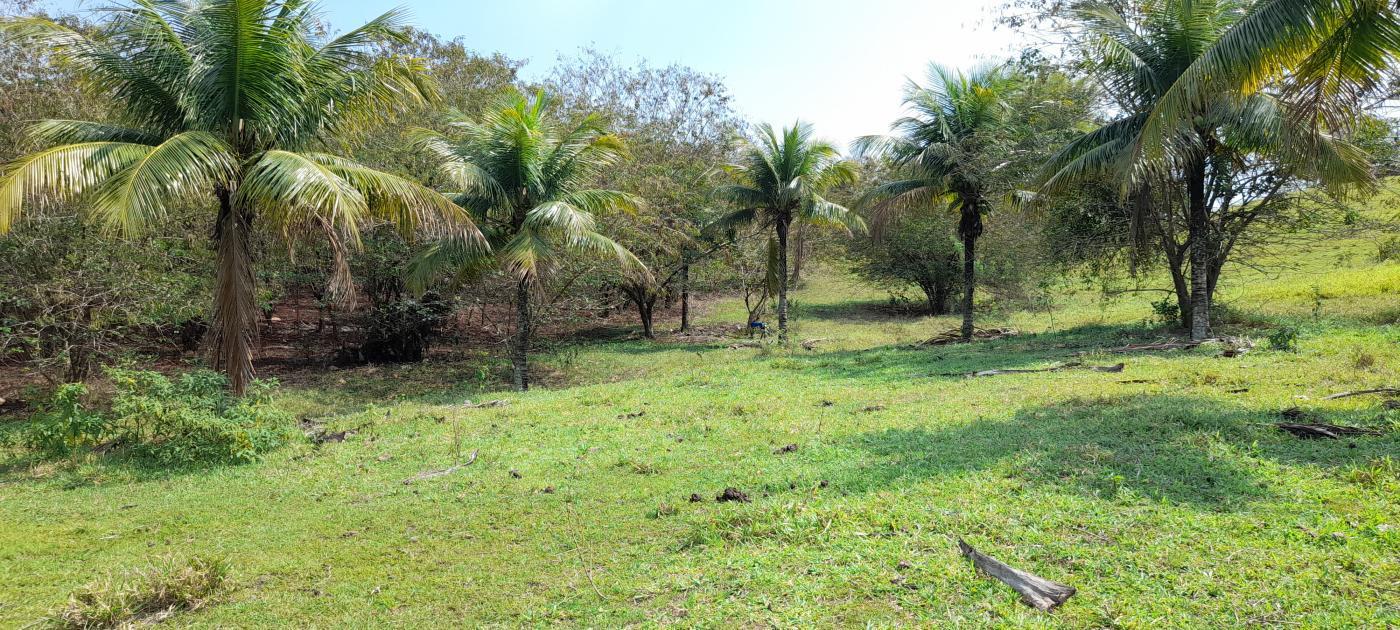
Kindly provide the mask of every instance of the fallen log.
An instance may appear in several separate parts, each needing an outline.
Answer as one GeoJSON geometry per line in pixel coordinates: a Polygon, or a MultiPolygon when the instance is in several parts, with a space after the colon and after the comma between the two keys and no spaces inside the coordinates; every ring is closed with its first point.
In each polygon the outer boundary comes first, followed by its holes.
{"type": "Polygon", "coordinates": [[[1343,392],[1324,397],[1323,400],[1332,400],[1356,396],[1377,394],[1375,395],[1394,396],[1400,396],[1400,388],[1378,388],[1373,389],[1343,392]]]}
{"type": "Polygon", "coordinates": [[[1047,580],[1035,575],[1012,567],[978,551],[959,538],[958,543],[961,554],[970,559],[975,567],[990,576],[1008,585],[1021,595],[1026,604],[1043,611],[1048,611],[1061,604],[1077,592],[1074,587],[1047,580]]]}
{"type": "Polygon", "coordinates": [[[474,449],[463,463],[452,466],[446,469],[422,472],[412,477],[403,480],[403,485],[410,485],[416,482],[449,475],[461,469],[471,465],[477,458],[480,449],[474,449]]]}
{"type": "Polygon", "coordinates": [[[1187,350],[1199,347],[1205,341],[1183,341],[1181,342],[1164,342],[1129,345],[1121,347],[1104,350],[1105,352],[1116,353],[1125,353],[1147,351],[1156,351],[1187,350]]]}
{"type": "Polygon", "coordinates": [[[1325,424],[1283,423],[1276,423],[1276,427],[1281,430],[1286,431],[1300,438],[1309,439],[1338,439],[1343,436],[1368,435],[1380,435],[1381,431],[1373,429],[1325,424]]]}
{"type": "MultiPolygon", "coordinates": [[[[962,342],[961,329],[951,329],[928,339],[915,343],[914,346],[919,347],[943,345],[962,342]]],[[[973,333],[973,339],[992,340],[1020,335],[1019,330],[1012,328],[993,328],[991,329],[975,329],[973,333]]]]}

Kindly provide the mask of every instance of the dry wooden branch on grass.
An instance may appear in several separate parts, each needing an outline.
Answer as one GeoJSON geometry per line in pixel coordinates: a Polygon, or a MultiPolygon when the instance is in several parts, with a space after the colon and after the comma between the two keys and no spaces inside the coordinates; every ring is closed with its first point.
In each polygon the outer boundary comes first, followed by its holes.
{"type": "MultiPolygon", "coordinates": [[[[943,345],[961,342],[962,338],[960,329],[951,329],[913,345],[918,346],[930,346],[943,345]]],[[[973,339],[988,340],[1005,338],[1019,335],[1019,330],[1012,328],[994,328],[990,329],[974,329],[973,339]]]]}
{"type": "Polygon", "coordinates": [[[979,552],[960,538],[958,544],[961,553],[970,559],[976,568],[1010,586],[1021,595],[1025,603],[1042,611],[1048,611],[1063,603],[1077,591],[1074,587],[1047,580],[1035,575],[1012,567],[979,552]]]}
{"type": "Polygon", "coordinates": [[[464,401],[461,407],[469,409],[502,407],[509,405],[509,400],[502,400],[498,399],[480,403],[474,403],[469,400],[464,401]]]}
{"type": "Polygon", "coordinates": [[[1193,349],[1202,345],[1203,341],[1184,341],[1180,342],[1165,342],[1129,345],[1118,348],[1104,350],[1105,352],[1116,353],[1125,353],[1145,351],[1157,351],[1186,350],[1193,349]]]}
{"type": "Polygon", "coordinates": [[[480,449],[476,449],[471,452],[466,461],[460,464],[452,466],[446,469],[431,471],[426,471],[406,479],[401,482],[405,485],[410,485],[416,482],[449,475],[461,469],[471,465],[477,458],[480,449]]]}
{"type": "Polygon", "coordinates": [[[1323,400],[1331,400],[1363,395],[1369,395],[1400,396],[1400,388],[1379,388],[1373,389],[1343,392],[1324,397],[1323,400]]]}
{"type": "Polygon", "coordinates": [[[1278,423],[1275,426],[1300,438],[1311,439],[1338,439],[1343,436],[1368,435],[1381,435],[1380,430],[1372,429],[1324,424],[1278,423]]]}
{"type": "Polygon", "coordinates": [[[1112,366],[1088,366],[1075,362],[1048,368],[1032,369],[1001,369],[987,370],[966,374],[967,377],[982,377],[1008,374],[1052,372],[1077,369],[1106,373],[1120,373],[1124,371],[1125,363],[1119,363],[1112,366]]]}

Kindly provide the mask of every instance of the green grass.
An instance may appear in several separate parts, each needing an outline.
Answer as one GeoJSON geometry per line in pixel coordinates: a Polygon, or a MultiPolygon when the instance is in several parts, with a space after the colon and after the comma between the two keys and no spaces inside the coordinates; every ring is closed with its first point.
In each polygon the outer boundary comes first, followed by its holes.
{"type": "MultiPolygon", "coordinates": [[[[916,350],[906,345],[956,325],[954,319],[889,318],[871,309],[884,295],[830,269],[798,294],[798,339],[825,338],[814,351],[636,342],[591,343],[540,357],[552,388],[521,395],[488,391],[498,382],[475,363],[349,370],[285,391],[282,403],[333,428],[359,428],[347,442],[287,447],[252,465],[160,471],[98,460],[37,463],[15,455],[0,474],[0,626],[25,625],[61,607],[71,591],[103,575],[172,555],[224,558],[231,586],[215,602],[166,622],[194,626],[530,625],[849,626],[1233,627],[1287,623],[1318,628],[1395,626],[1400,613],[1400,411],[1385,411],[1375,396],[1322,401],[1327,393],[1400,383],[1400,263],[1377,264],[1365,254],[1375,239],[1361,238],[1338,247],[1289,254],[1290,269],[1265,274],[1233,268],[1222,293],[1234,319],[1225,332],[1258,338],[1282,324],[1300,330],[1298,353],[1270,351],[1264,344],[1239,359],[1218,358],[1216,349],[1107,356],[1101,350],[1167,334],[1142,323],[1151,314],[1142,295],[1106,303],[1089,293],[1066,297],[1052,313],[994,312],[983,323],[1021,327],[1020,338],[916,350]],[[1077,587],[1080,593],[1053,614],[1035,612],[956,554],[957,536],[1007,563],[1077,587]],[[1385,436],[1303,442],[1269,425],[1293,405],[1332,423],[1383,428],[1385,436]],[[1126,361],[1123,374],[1068,371],[968,379],[955,374],[993,368],[1047,366],[1074,358],[1098,365],[1126,361]],[[404,478],[452,465],[458,448],[479,458],[453,474],[405,485],[404,478]],[[507,407],[465,410],[454,403],[484,397],[510,400],[507,407]],[[750,494],[751,503],[715,503],[727,485],[750,494]]],[[[743,322],[739,305],[721,301],[707,310],[709,324],[743,322]]]]}

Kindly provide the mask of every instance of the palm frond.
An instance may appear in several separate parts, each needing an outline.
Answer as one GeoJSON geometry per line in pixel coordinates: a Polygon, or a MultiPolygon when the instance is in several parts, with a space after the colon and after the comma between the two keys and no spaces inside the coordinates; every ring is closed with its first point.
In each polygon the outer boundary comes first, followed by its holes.
{"type": "Polygon", "coordinates": [[[159,144],[162,140],[160,136],[142,130],[105,123],[76,120],[45,120],[33,124],[27,130],[27,135],[32,142],[44,146],[48,146],[94,142],[118,142],[151,145],[159,144]]]}
{"type": "Polygon", "coordinates": [[[819,195],[813,194],[802,212],[802,218],[808,222],[842,228],[848,232],[865,232],[867,228],[864,219],[844,206],[831,202],[819,195]]]}
{"type": "Polygon", "coordinates": [[[256,209],[262,218],[288,236],[297,231],[328,224],[350,244],[358,247],[360,230],[371,214],[365,195],[329,167],[306,155],[285,151],[266,151],[248,171],[237,192],[238,206],[256,209]]]}
{"type": "Polygon", "coordinates": [[[469,214],[445,195],[406,178],[376,170],[349,160],[326,154],[308,153],[306,157],[344,180],[363,196],[370,216],[389,221],[407,238],[419,233],[435,238],[455,238],[480,249],[489,250],[489,245],[469,214]]]}
{"type": "Polygon", "coordinates": [[[749,186],[734,184],[718,186],[711,191],[710,198],[714,200],[728,203],[737,206],[752,209],[762,207],[770,203],[770,197],[760,190],[749,186]]]}
{"type": "Polygon", "coordinates": [[[0,234],[8,232],[22,214],[27,203],[33,203],[41,207],[73,200],[106,182],[118,173],[149,155],[154,148],[148,145],[118,142],[88,142],[54,147],[28,155],[6,166],[0,177],[0,234]]]}
{"type": "Polygon", "coordinates": [[[114,173],[94,190],[94,210],[106,225],[125,234],[134,234],[162,220],[174,204],[208,195],[217,188],[230,186],[238,166],[228,146],[216,136],[203,131],[191,131],[176,135],[149,150],[141,159],[114,173]]]}

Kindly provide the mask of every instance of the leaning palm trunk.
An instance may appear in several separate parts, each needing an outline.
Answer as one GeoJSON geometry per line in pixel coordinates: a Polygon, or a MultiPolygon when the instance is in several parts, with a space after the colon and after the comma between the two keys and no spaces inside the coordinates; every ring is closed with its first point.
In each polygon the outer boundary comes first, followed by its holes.
{"type": "Polygon", "coordinates": [[[779,340],[784,342],[787,338],[788,300],[787,296],[788,290],[788,242],[791,218],[783,214],[777,219],[776,226],[778,241],[777,253],[778,293],[777,311],[779,340]]]}
{"type": "Polygon", "coordinates": [[[253,354],[258,335],[258,325],[250,244],[251,215],[234,204],[231,191],[220,189],[217,194],[220,204],[219,214],[214,234],[217,250],[217,265],[214,300],[210,330],[210,358],[212,367],[223,370],[228,377],[230,387],[237,396],[243,394],[253,375],[253,354]]]}
{"type": "Polygon", "coordinates": [[[518,281],[516,295],[517,314],[516,333],[512,340],[511,358],[513,367],[514,386],[519,391],[528,391],[530,384],[528,360],[531,332],[531,321],[529,304],[530,292],[529,280],[522,279],[518,281]]]}

